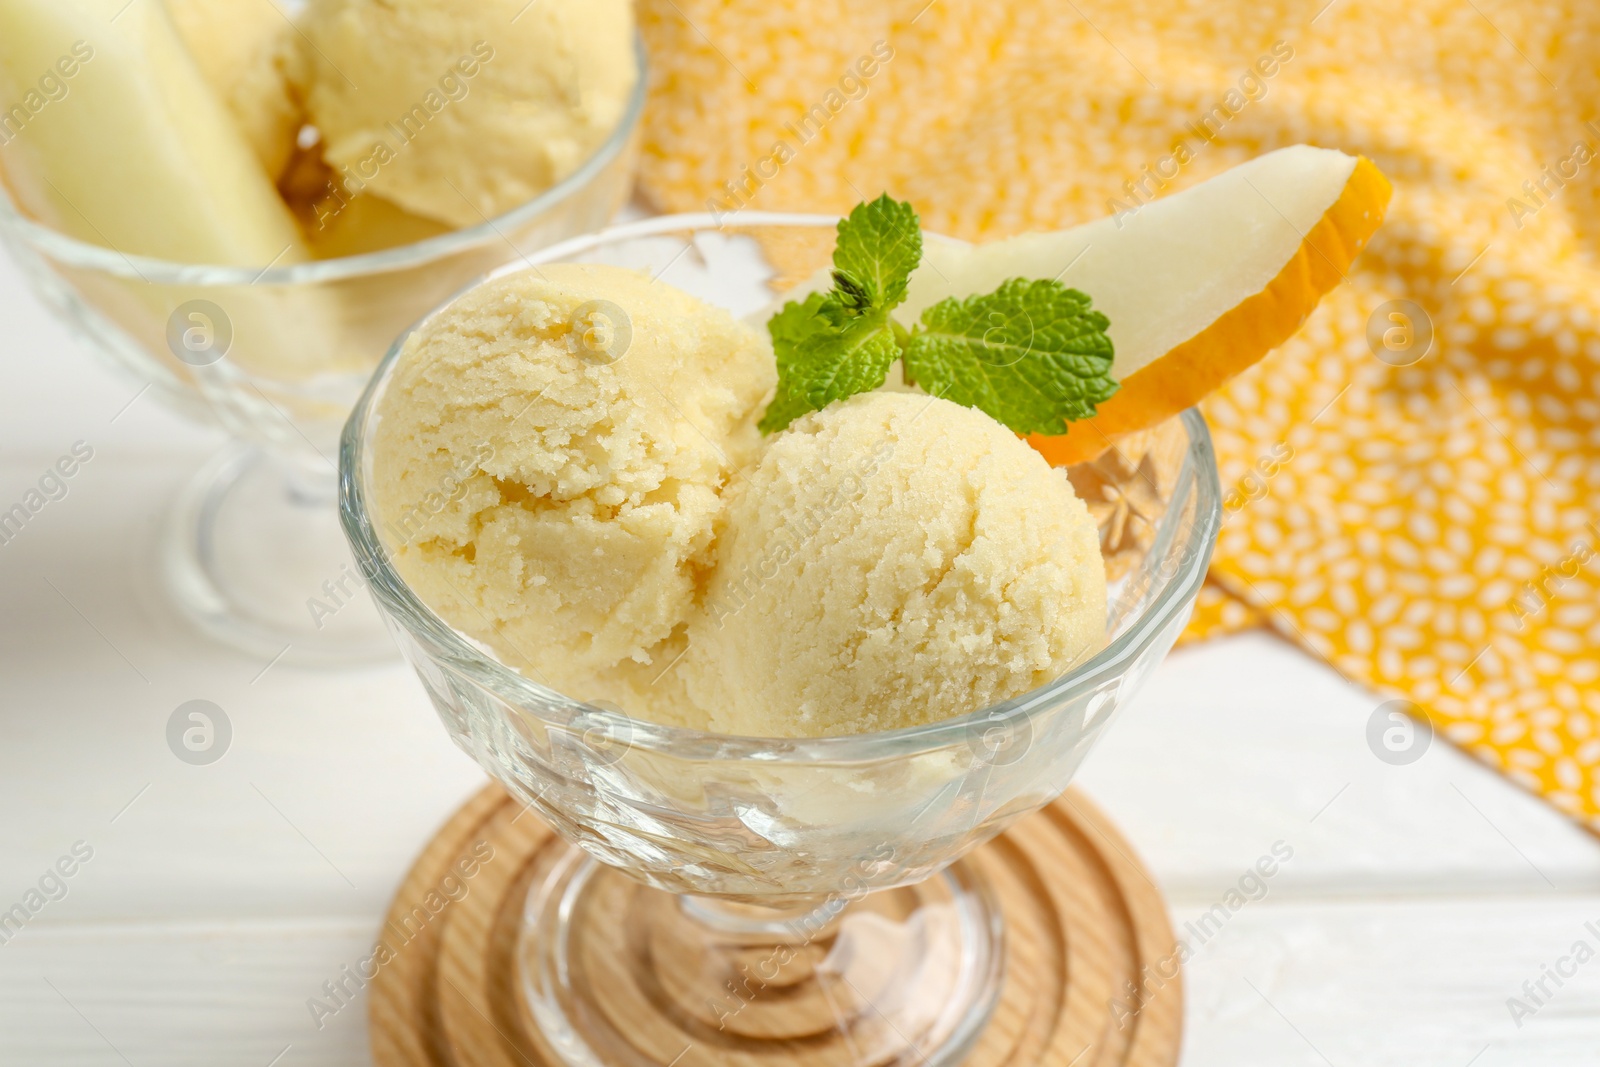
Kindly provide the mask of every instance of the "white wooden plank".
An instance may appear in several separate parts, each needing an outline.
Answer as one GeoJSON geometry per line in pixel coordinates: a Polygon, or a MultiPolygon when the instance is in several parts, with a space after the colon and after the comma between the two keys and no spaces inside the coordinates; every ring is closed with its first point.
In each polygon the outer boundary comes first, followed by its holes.
{"type": "Polygon", "coordinates": [[[364,998],[318,1020],[306,1004],[308,998],[325,996],[322,986],[369,952],[374,928],[366,923],[302,923],[264,923],[182,927],[91,925],[67,929],[30,930],[0,948],[0,1064],[53,1064],[61,1067],[216,1067],[220,1064],[265,1067],[280,1055],[278,1067],[342,1067],[369,1062],[364,998]]]}
{"type": "Polygon", "coordinates": [[[483,773],[451,744],[409,668],[400,663],[362,670],[314,671],[275,666],[221,649],[190,632],[145,581],[154,552],[155,518],[184,472],[164,464],[107,460],[105,477],[59,503],[81,509],[0,548],[0,601],[29,625],[10,627],[0,649],[6,741],[0,751],[0,809],[22,816],[0,820],[0,909],[7,907],[76,840],[97,850],[55,911],[76,920],[224,917],[377,915],[420,846],[449,812],[484,781],[483,773]],[[166,745],[167,720],[179,704],[198,697],[217,703],[232,720],[233,740],[223,760],[205,767],[182,763],[166,745]]]}
{"type": "MultiPolygon", "coordinates": [[[[1355,1067],[1512,1067],[1519,1064],[1592,1065],[1600,1042],[1600,956],[1582,966],[1517,1026],[1505,1003],[1568,955],[1579,938],[1600,949],[1600,897],[1504,898],[1471,901],[1284,902],[1267,895],[1189,937],[1196,951],[1187,966],[1186,1067],[1355,1067]]],[[[33,929],[0,950],[0,1063],[119,1064],[107,1040],[133,1064],[264,1064],[292,1044],[294,1064],[365,1063],[364,1002],[342,1010],[319,1031],[305,1002],[369,945],[372,927],[359,923],[285,923],[135,927],[93,926],[33,929]]],[[[1200,923],[1205,907],[1178,908],[1177,924],[1200,923]]]]}
{"type": "MultiPolygon", "coordinates": [[[[1198,944],[1188,972],[1188,1001],[1184,1064],[1188,1067],[1328,1067],[1515,1067],[1519,1065],[1592,1065],[1600,1060],[1600,958],[1562,965],[1573,974],[1535,1006],[1522,986],[1569,957],[1579,939],[1600,953],[1600,894],[1568,897],[1508,897],[1483,900],[1284,902],[1269,898],[1238,910],[1208,943],[1198,944]],[[1512,996],[1525,1000],[1535,1014],[1514,1018],[1506,1003],[1512,996]]],[[[1180,925],[1198,920],[1204,908],[1183,907],[1175,915],[1180,925]]]]}
{"type": "Polygon", "coordinates": [[[1088,759],[1079,779],[1125,829],[1174,900],[1209,899],[1280,839],[1295,851],[1280,877],[1281,891],[1330,896],[1578,891],[1600,889],[1600,853],[1595,836],[1438,737],[1419,761],[1407,766],[1386,765],[1366,747],[1366,723],[1381,699],[1353,686],[1274,635],[1242,635],[1173,653],[1088,759]]]}

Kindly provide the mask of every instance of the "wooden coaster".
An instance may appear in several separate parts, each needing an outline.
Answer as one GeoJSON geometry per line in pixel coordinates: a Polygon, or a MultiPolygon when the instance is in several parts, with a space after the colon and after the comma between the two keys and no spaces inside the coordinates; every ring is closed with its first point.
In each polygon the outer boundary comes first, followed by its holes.
{"type": "MultiPolygon", "coordinates": [[[[1120,834],[1079,792],[1070,789],[1059,799],[976,851],[967,861],[988,879],[1005,915],[1006,943],[1004,984],[992,1018],[965,1062],[973,1067],[1168,1067],[1177,1063],[1184,1009],[1177,946],[1161,895],[1120,834]]],[[[559,1062],[541,1042],[519,991],[516,957],[526,894],[537,868],[558,861],[565,847],[547,826],[492,784],[459,810],[426,847],[399,890],[380,935],[369,1005],[373,1058],[378,1067],[557,1067],[559,1062]]],[[[651,1048],[652,1006],[644,999],[623,1006],[640,1031],[640,1048],[651,1048]]],[[[678,1067],[724,1061],[709,1047],[703,1060],[684,1054],[678,1067]]]]}

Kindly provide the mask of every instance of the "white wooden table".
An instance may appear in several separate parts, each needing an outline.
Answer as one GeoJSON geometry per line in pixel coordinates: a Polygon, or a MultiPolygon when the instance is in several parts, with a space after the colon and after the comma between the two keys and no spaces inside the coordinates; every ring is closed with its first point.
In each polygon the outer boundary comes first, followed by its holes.
{"type": "MultiPolygon", "coordinates": [[[[95,456],[0,554],[0,911],[20,901],[75,846],[93,851],[19,935],[0,945],[0,1064],[282,1066],[367,1063],[364,1010],[357,1004],[316,1027],[306,1001],[370,946],[383,907],[416,851],[446,815],[482,783],[481,773],[449,743],[407,667],[312,673],[254,661],[193,636],[162,602],[151,576],[157,522],[182,481],[221,443],[219,434],[186,424],[93,362],[28,295],[10,262],[0,258],[0,511],[11,506],[79,439],[95,456]],[[201,697],[223,706],[235,730],[229,753],[213,766],[187,766],[166,747],[165,724],[178,704],[201,697]]],[[[1273,637],[1253,634],[1175,653],[1091,758],[1079,780],[1121,825],[1157,875],[1180,926],[1207,914],[1278,841],[1293,857],[1196,949],[1188,968],[1187,1065],[1440,1065],[1600,1064],[1600,958],[1583,964],[1518,1026],[1506,1004],[1584,942],[1600,952],[1600,841],[1439,741],[1413,766],[1388,766],[1368,751],[1364,729],[1377,700],[1273,637]]]]}

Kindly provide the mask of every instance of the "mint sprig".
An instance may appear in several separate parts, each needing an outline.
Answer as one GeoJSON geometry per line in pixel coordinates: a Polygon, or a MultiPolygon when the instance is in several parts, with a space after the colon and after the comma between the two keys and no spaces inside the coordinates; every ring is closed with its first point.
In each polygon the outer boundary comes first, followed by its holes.
{"type": "Polygon", "coordinates": [[[916,214],[907,204],[884,197],[859,205],[838,225],[832,291],[810,294],[803,303],[790,302],[768,322],[780,377],[777,392],[758,426],[764,434],[781,430],[803,413],[824,408],[829,402],[883,386],[889,368],[902,352],[889,312],[905,298],[908,279],[921,259],[921,233],[916,214]]]}
{"type": "Polygon", "coordinates": [[[910,204],[884,196],[857,206],[838,226],[831,290],[788,303],[768,321],[779,373],[778,388],[759,425],[763,434],[780,430],[804,413],[883,385],[894,359],[903,359],[907,377],[931,393],[982,410],[1017,433],[1063,434],[1069,421],[1088,418],[1119,387],[1110,375],[1113,353],[1106,316],[1092,309],[1089,297],[1052,280],[1010,279],[989,295],[947,299],[926,309],[910,334],[893,322],[889,313],[906,298],[909,277],[922,258],[920,223],[910,204]]]}
{"type": "Polygon", "coordinates": [[[906,374],[928,392],[982,410],[1017,433],[1064,434],[1070,421],[1089,418],[1119,388],[1109,373],[1114,355],[1106,316],[1092,309],[1087,295],[1049,280],[1018,279],[1006,280],[994,293],[962,299],[949,298],[926,309],[903,354],[906,374]]]}
{"type": "Polygon", "coordinates": [[[922,236],[917,214],[908,202],[894,201],[885,194],[876,200],[860,204],[840,223],[833,260],[835,285],[842,296],[863,302],[867,307],[888,310],[905,300],[909,277],[920,262],[922,253],[922,236]]]}

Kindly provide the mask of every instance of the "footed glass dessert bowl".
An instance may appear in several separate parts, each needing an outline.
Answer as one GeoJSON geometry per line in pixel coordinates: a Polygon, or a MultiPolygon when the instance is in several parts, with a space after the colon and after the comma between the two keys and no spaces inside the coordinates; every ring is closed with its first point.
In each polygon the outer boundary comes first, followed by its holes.
{"type": "MultiPolygon", "coordinates": [[[[565,839],[531,874],[518,950],[522,995],[551,1060],[584,1066],[683,1062],[941,1064],[958,1062],[983,1030],[1001,987],[1005,926],[994,894],[967,853],[1059,796],[1093,744],[1172,646],[1202,585],[1220,520],[1218,476],[1205,423],[1194,409],[1182,414],[1183,457],[1147,546],[1110,587],[1107,645],[1065,675],[1024,695],[944,721],[888,732],[806,739],[725,736],[666,726],[556,692],[515,672],[448,625],[414,594],[395,569],[372,510],[372,437],[403,337],[373,378],[346,426],[340,449],[340,514],[359,569],[455,742],[565,839]]],[[[772,250],[832,247],[833,217],[751,215],[718,221],[706,215],[659,218],[551,247],[500,273],[550,262],[595,262],[637,269],[754,322],[796,281],[773,264],[772,250]]]]}
{"type": "Polygon", "coordinates": [[[631,193],[645,89],[643,45],[635,41],[640,74],[622,119],[607,140],[569,177],[520,206],[477,225],[374,252],[258,269],[166,262],[79,241],[23,215],[0,184],[0,238],[42,301],[101,357],[139,388],[194,419],[222,426],[233,440],[204,464],[180,495],[162,534],[160,569],[166,591],[185,616],[208,635],[258,656],[300,664],[335,664],[393,657],[393,644],[365,595],[335,520],[337,438],[350,409],[395,335],[427,310],[484,273],[539,248],[606,226],[631,193]]]}

